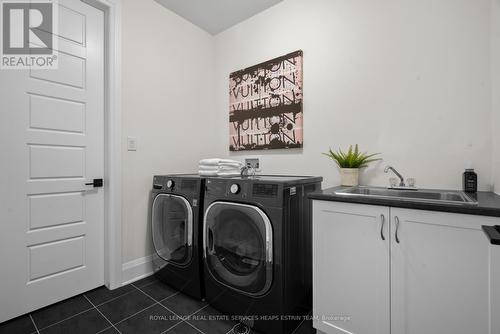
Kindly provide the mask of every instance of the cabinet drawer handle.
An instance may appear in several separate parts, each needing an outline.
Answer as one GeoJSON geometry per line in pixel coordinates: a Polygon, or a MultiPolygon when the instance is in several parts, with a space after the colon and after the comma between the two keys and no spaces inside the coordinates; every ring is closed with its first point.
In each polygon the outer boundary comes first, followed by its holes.
{"type": "Polygon", "coordinates": [[[381,219],[381,229],[380,231],[381,239],[385,241],[384,230],[385,220],[385,216],[382,214],[380,215],[381,219]]]}
{"type": "Polygon", "coordinates": [[[395,232],[395,239],[398,244],[400,243],[400,239],[399,238],[398,233],[400,222],[399,218],[397,217],[399,216],[395,216],[396,227],[395,232]]]}

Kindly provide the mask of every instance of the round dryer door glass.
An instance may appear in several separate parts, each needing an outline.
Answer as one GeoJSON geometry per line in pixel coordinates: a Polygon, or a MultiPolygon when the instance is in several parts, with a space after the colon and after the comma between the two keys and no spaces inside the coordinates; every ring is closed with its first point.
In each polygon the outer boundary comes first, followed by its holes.
{"type": "Polygon", "coordinates": [[[185,265],[191,261],[192,251],[193,216],[191,207],[188,202],[184,197],[167,194],[160,194],[155,197],[152,208],[152,234],[154,247],[157,255],[162,259],[170,263],[178,265],[185,265]]]}
{"type": "Polygon", "coordinates": [[[272,280],[272,229],[270,221],[262,210],[254,206],[235,203],[215,202],[208,207],[205,214],[205,227],[204,240],[206,263],[212,276],[220,283],[241,292],[252,295],[264,294],[270,287],[272,280]]]}

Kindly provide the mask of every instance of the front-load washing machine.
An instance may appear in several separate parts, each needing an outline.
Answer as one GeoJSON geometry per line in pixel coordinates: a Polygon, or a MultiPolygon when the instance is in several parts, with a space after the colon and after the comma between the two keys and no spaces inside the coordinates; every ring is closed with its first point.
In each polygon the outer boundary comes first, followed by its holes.
{"type": "Polygon", "coordinates": [[[153,262],[155,269],[155,274],[161,281],[186,294],[201,300],[204,296],[203,290],[201,242],[201,221],[203,205],[203,193],[205,185],[205,180],[197,175],[189,175],[164,175],[154,176],[151,203],[151,230],[154,249],[153,262]]]}
{"type": "Polygon", "coordinates": [[[206,299],[210,304],[223,313],[263,333],[270,334],[291,334],[306,315],[312,310],[312,247],[311,204],[307,197],[307,193],[320,190],[322,177],[272,176],[259,176],[246,178],[208,178],[206,182],[203,229],[203,245],[206,299]]]}

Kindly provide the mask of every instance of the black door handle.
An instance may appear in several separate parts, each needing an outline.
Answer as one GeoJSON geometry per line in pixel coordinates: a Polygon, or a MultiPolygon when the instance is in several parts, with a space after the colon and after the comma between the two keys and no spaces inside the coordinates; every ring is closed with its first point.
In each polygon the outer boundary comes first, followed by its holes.
{"type": "Polygon", "coordinates": [[[86,185],[92,185],[94,188],[103,187],[103,179],[94,179],[93,182],[87,183],[84,184],[86,185]]]}
{"type": "Polygon", "coordinates": [[[482,226],[482,228],[485,233],[489,239],[490,243],[494,245],[500,245],[500,226],[482,226]]]}

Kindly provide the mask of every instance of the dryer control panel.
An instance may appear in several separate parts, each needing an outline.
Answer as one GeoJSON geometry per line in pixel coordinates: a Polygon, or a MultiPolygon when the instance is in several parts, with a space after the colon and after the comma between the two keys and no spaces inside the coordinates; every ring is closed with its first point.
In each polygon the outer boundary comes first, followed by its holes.
{"type": "Polygon", "coordinates": [[[238,184],[236,183],[232,183],[234,184],[231,184],[230,189],[230,193],[233,194],[238,194],[240,192],[241,188],[242,187],[238,184]]]}
{"type": "Polygon", "coordinates": [[[212,200],[216,198],[246,202],[253,202],[253,201],[270,206],[277,207],[283,205],[283,188],[281,184],[270,182],[259,182],[258,180],[233,178],[229,179],[217,178],[207,179],[205,194],[212,200]]]}
{"type": "Polygon", "coordinates": [[[237,198],[246,198],[248,193],[247,188],[247,184],[238,180],[224,179],[209,179],[206,183],[206,193],[212,196],[224,197],[237,198]]]}

